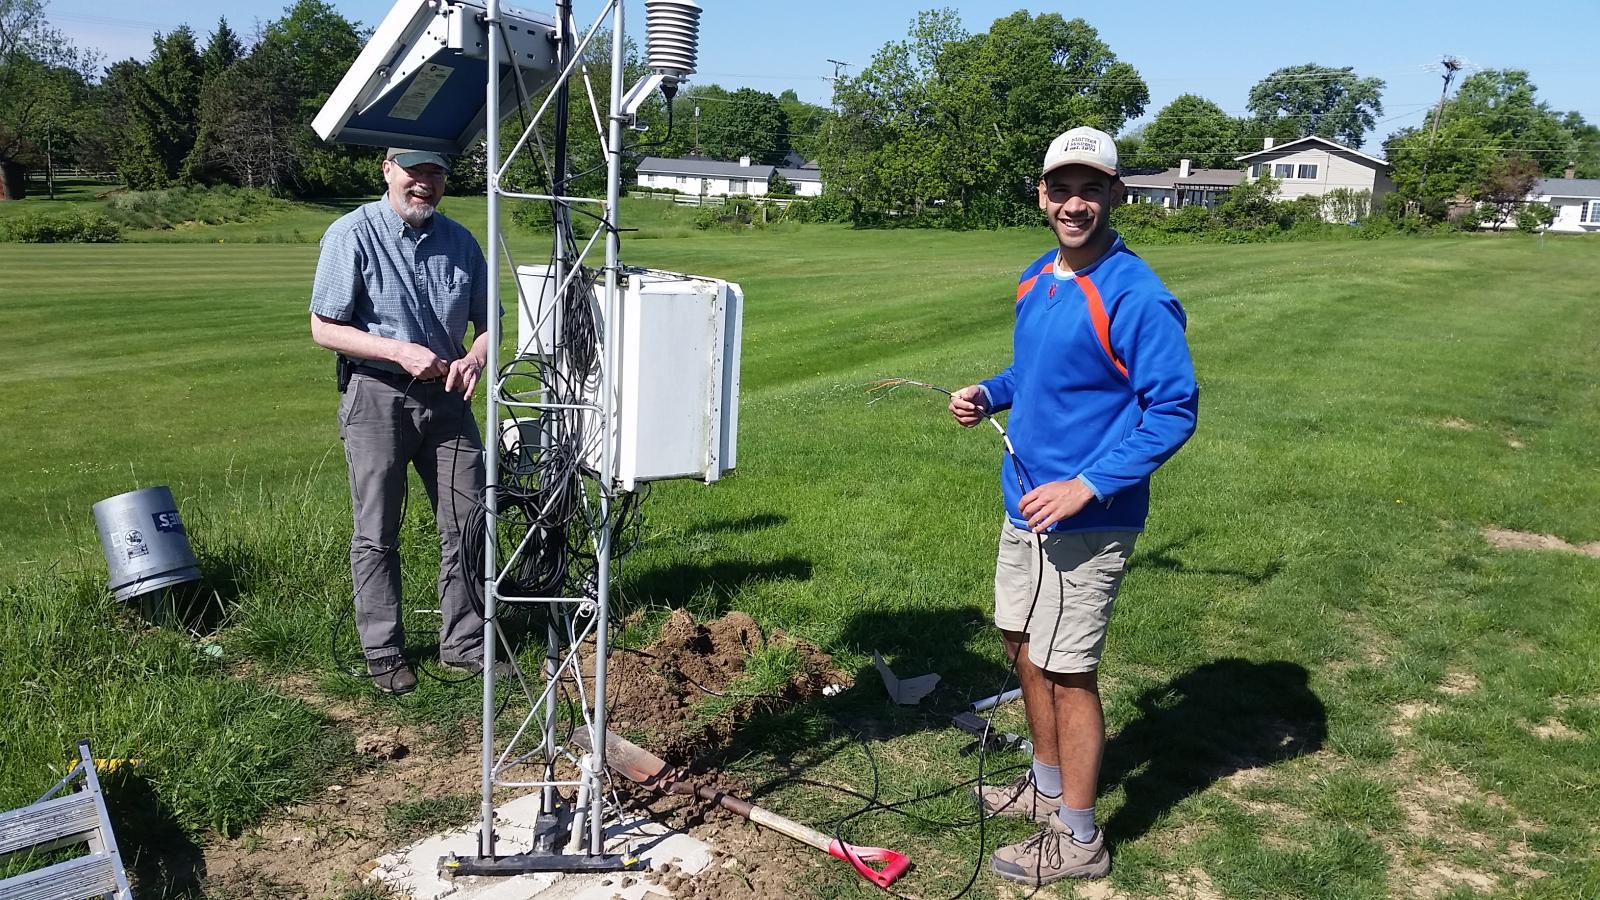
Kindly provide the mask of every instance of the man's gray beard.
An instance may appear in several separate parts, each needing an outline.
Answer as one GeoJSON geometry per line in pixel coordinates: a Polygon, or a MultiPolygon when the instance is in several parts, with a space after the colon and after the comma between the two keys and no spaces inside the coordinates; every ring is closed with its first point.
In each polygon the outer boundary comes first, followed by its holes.
{"type": "Polygon", "coordinates": [[[418,206],[406,204],[399,213],[403,221],[412,227],[419,227],[428,222],[436,211],[436,206],[429,204],[418,206]]]}

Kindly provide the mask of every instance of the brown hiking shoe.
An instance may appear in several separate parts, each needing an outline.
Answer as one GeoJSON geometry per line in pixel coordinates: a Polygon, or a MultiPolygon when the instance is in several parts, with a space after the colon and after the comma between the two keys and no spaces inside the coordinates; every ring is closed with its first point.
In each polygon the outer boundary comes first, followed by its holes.
{"type": "Polygon", "coordinates": [[[1021,843],[999,848],[991,855],[991,871],[1005,880],[1036,886],[1040,886],[1065,878],[1093,879],[1106,876],[1110,870],[1109,854],[1104,845],[1104,829],[1098,829],[1094,840],[1086,844],[1075,841],[1071,829],[1056,816],[1050,815],[1038,833],[1021,843]]]}
{"type": "Polygon", "coordinates": [[[1050,798],[1038,794],[1033,781],[1031,771],[1026,771],[1008,785],[981,785],[974,789],[986,814],[1017,817],[1042,822],[1056,812],[1060,805],[1060,797],[1050,798]]]}
{"type": "Polygon", "coordinates": [[[367,660],[367,670],[375,688],[386,695],[397,696],[407,694],[415,690],[417,686],[417,679],[410,666],[403,656],[396,655],[375,658],[367,660]]]}

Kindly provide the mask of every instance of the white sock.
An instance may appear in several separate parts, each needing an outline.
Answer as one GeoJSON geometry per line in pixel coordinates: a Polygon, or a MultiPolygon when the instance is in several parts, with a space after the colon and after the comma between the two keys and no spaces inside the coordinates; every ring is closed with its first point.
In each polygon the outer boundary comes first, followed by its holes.
{"type": "Polygon", "coordinates": [[[1060,797],[1062,791],[1061,774],[1059,765],[1046,765],[1035,759],[1032,764],[1032,773],[1036,791],[1042,796],[1052,798],[1060,797]]]}

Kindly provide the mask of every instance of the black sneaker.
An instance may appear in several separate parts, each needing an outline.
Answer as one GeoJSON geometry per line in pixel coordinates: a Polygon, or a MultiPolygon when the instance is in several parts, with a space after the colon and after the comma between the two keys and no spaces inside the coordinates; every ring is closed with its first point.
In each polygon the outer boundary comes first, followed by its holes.
{"type": "Polygon", "coordinates": [[[402,655],[375,658],[367,660],[367,670],[375,688],[384,694],[394,696],[406,695],[417,688],[417,679],[410,666],[402,655]]]}

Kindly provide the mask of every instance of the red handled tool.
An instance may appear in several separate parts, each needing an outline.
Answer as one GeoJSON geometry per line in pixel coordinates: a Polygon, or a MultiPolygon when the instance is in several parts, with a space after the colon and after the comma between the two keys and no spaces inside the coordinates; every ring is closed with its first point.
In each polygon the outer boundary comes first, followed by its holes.
{"type": "MultiPolygon", "coordinates": [[[[817,830],[710,787],[696,785],[680,778],[676,770],[654,754],[608,730],[606,744],[606,764],[631,780],[654,790],[697,797],[716,804],[733,813],[823,851],[850,864],[862,877],[882,888],[888,888],[910,868],[911,862],[904,854],[886,848],[855,846],[830,837],[817,830]],[[874,869],[869,863],[885,863],[881,869],[874,869]]],[[[592,752],[589,731],[580,727],[573,736],[573,742],[586,751],[592,752]]]]}

